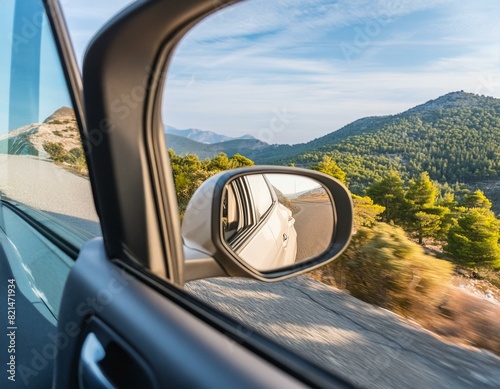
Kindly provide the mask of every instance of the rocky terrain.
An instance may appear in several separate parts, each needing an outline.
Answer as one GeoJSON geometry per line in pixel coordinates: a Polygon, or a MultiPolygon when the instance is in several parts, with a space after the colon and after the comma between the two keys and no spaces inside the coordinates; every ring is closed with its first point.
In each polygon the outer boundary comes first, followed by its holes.
{"type": "Polygon", "coordinates": [[[55,112],[42,123],[33,125],[32,126],[37,128],[29,138],[30,141],[38,152],[40,157],[48,158],[49,154],[45,150],[43,146],[44,142],[49,142],[60,143],[67,152],[73,149],[81,147],[81,141],[73,109],[66,107],[62,107],[55,112]]]}
{"type": "Polygon", "coordinates": [[[66,153],[76,148],[81,148],[81,141],[73,108],[63,107],[56,111],[44,121],[41,123],[32,123],[10,131],[6,134],[0,136],[0,143],[8,150],[7,154],[24,155],[35,155],[41,158],[51,158],[43,144],[47,142],[60,144],[66,153]]]}

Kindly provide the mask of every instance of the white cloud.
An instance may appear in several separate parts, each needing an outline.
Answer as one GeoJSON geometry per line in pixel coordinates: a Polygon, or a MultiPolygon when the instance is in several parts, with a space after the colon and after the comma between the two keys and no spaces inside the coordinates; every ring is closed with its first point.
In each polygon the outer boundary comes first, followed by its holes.
{"type": "Polygon", "coordinates": [[[176,90],[175,95],[167,95],[165,103],[168,107],[165,120],[178,128],[194,127],[208,129],[238,136],[248,132],[257,137],[273,118],[273,111],[285,108],[293,117],[285,130],[274,134],[273,143],[299,143],[321,136],[361,117],[399,113],[414,106],[449,92],[463,89],[470,92],[478,92],[482,82],[476,72],[429,72],[408,74],[403,72],[371,73],[354,74],[346,71],[340,74],[318,75],[310,78],[306,84],[301,80],[292,80],[288,83],[259,84],[250,78],[233,79],[227,82],[216,80],[195,82],[188,87],[180,82],[172,82],[169,86],[176,90]]]}
{"type": "MultiPolygon", "coordinates": [[[[428,0],[310,0],[285,0],[279,1],[249,0],[220,11],[195,28],[181,44],[175,56],[170,70],[164,103],[164,120],[177,127],[197,127],[239,136],[248,132],[257,136],[273,117],[274,111],[286,108],[295,115],[285,130],[274,134],[274,141],[290,143],[305,141],[325,134],[363,116],[397,113],[454,90],[464,90],[500,97],[500,21],[500,2],[493,0],[428,0]],[[360,52],[348,61],[341,49],[342,44],[355,44],[360,31],[371,32],[366,43],[358,48],[360,52]]],[[[80,63],[86,46],[94,34],[110,17],[128,4],[128,0],[92,1],[63,0],[63,6],[80,63]]]]}
{"type": "Polygon", "coordinates": [[[274,141],[288,143],[306,141],[337,129],[353,120],[366,116],[397,113],[454,90],[483,93],[500,97],[500,87],[493,86],[499,78],[500,52],[498,47],[500,3],[489,1],[389,1],[316,1],[307,3],[295,1],[271,2],[256,0],[227,10],[193,31],[175,56],[165,99],[165,121],[179,127],[198,127],[235,135],[251,132],[256,136],[272,118],[273,110],[286,108],[295,115],[286,130],[275,134],[274,141]],[[350,62],[340,55],[339,45],[343,42],[355,42],[356,26],[363,26],[378,19],[381,28],[360,50],[360,55],[350,62]]]}

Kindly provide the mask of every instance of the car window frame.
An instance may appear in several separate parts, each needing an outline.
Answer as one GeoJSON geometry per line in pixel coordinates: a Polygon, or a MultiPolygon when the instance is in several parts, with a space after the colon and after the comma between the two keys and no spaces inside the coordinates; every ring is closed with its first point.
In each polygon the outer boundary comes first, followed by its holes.
{"type": "MultiPolygon", "coordinates": [[[[121,256],[110,245],[110,235],[115,225],[107,222],[104,212],[102,180],[96,179],[96,165],[90,151],[84,144],[95,203],[100,218],[106,250],[111,262],[125,271],[146,286],[157,292],[211,327],[216,329],[232,340],[237,342],[275,367],[309,385],[315,387],[350,387],[349,383],[343,378],[321,368],[294,352],[285,348],[269,338],[246,327],[238,321],[222,313],[179,288],[182,283],[182,277],[178,275],[179,261],[183,261],[184,257],[177,247],[171,248],[167,259],[169,271],[155,273],[151,267],[151,263],[146,263],[135,257],[129,252],[123,251],[121,256]]],[[[179,215],[172,211],[177,211],[175,194],[164,139],[160,138],[161,118],[160,108],[164,82],[149,90],[146,98],[147,112],[146,125],[141,127],[148,153],[145,158],[144,167],[162,178],[147,189],[155,194],[158,208],[165,210],[157,217],[164,218],[160,223],[163,230],[170,225],[169,235],[164,237],[164,244],[174,243],[182,245],[182,241],[175,227],[179,222],[179,215]],[[168,203],[158,204],[166,199],[168,203]]],[[[79,71],[60,7],[56,0],[44,0],[69,89],[83,141],[90,142],[92,134],[91,125],[87,122],[88,114],[84,107],[82,76],[79,71]]],[[[240,0],[224,0],[215,7],[211,0],[200,1],[180,2],[184,6],[193,8],[188,21],[178,29],[175,36],[163,41],[162,46],[156,51],[155,68],[146,70],[153,81],[163,80],[172,53],[184,34],[200,21],[223,6],[234,4],[240,0]]],[[[140,9],[161,3],[161,0],[151,0],[133,4],[121,12],[111,23],[121,18],[126,19],[140,13],[140,9]]]]}

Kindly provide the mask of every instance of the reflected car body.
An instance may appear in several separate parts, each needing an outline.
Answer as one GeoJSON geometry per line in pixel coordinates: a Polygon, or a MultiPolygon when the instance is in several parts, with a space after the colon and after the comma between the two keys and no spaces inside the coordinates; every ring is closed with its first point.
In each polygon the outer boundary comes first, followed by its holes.
{"type": "Polygon", "coordinates": [[[297,251],[297,233],[294,226],[295,220],[292,215],[292,211],[278,201],[278,196],[264,174],[240,177],[227,184],[223,202],[223,216],[226,221],[224,228],[224,237],[228,243],[239,256],[253,267],[260,270],[273,269],[295,263],[297,251]]]}

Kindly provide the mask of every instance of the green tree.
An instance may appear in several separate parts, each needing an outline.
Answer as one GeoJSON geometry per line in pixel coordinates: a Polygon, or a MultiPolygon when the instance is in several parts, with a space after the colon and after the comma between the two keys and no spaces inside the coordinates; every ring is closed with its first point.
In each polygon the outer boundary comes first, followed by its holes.
{"type": "Polygon", "coordinates": [[[430,213],[428,209],[419,211],[412,215],[412,220],[411,231],[415,234],[419,244],[423,244],[423,239],[426,237],[437,237],[441,227],[441,223],[442,219],[441,215],[437,214],[430,213]]]}
{"type": "Polygon", "coordinates": [[[324,155],[321,161],[315,164],[313,164],[309,167],[313,170],[319,171],[329,175],[339,180],[344,184],[346,184],[346,174],[329,155],[324,155]]]}
{"type": "Polygon", "coordinates": [[[169,152],[170,162],[174,179],[175,187],[180,215],[182,219],[185,210],[190,199],[198,187],[208,178],[217,172],[208,172],[205,165],[195,154],[189,154],[183,157],[175,154],[171,149],[169,152]]]}
{"type": "Polygon", "coordinates": [[[467,207],[468,208],[480,208],[491,209],[492,205],[491,201],[489,200],[481,190],[476,190],[475,192],[471,193],[465,195],[463,199],[463,206],[467,207]]]}
{"type": "Polygon", "coordinates": [[[225,153],[221,153],[213,158],[200,161],[197,155],[193,154],[189,154],[183,157],[176,154],[173,150],[168,149],[170,162],[174,178],[175,187],[181,220],[185,210],[193,194],[204,181],[213,175],[228,169],[245,166],[252,166],[254,162],[240,154],[236,154],[229,158],[225,153]]]}
{"type": "Polygon", "coordinates": [[[457,262],[466,266],[472,267],[479,266],[488,266],[494,268],[500,268],[500,249],[499,245],[500,235],[500,222],[490,210],[483,208],[470,208],[459,217],[455,226],[451,227],[448,236],[448,243],[445,247],[445,251],[457,262]]]}
{"type": "Polygon", "coordinates": [[[405,198],[404,183],[399,173],[395,171],[390,171],[385,177],[375,182],[371,187],[367,189],[366,193],[375,203],[384,207],[385,209],[381,216],[383,221],[389,223],[401,224],[405,217],[407,206],[407,202],[405,198]]]}
{"type": "Polygon", "coordinates": [[[221,153],[213,158],[208,164],[208,170],[214,171],[222,171],[230,169],[232,167],[229,160],[228,155],[222,152],[221,153]]]}
{"type": "Polygon", "coordinates": [[[457,202],[455,200],[454,193],[447,193],[437,204],[438,207],[442,207],[444,211],[441,218],[441,223],[437,238],[442,241],[446,241],[450,228],[456,224],[459,216],[465,211],[465,207],[459,207],[457,202]]]}
{"type": "Polygon", "coordinates": [[[88,174],[88,170],[85,155],[82,147],[77,147],[72,149],[64,155],[63,160],[68,164],[76,170],[81,174],[88,174]]]}
{"type": "Polygon", "coordinates": [[[407,198],[411,203],[413,207],[420,210],[425,207],[432,206],[435,204],[437,193],[437,188],[435,184],[431,181],[428,172],[422,172],[418,178],[414,180],[411,180],[407,194],[407,198]]]}
{"type": "Polygon", "coordinates": [[[362,227],[371,227],[376,224],[380,217],[380,214],[384,212],[385,208],[382,206],[374,203],[370,197],[366,196],[363,197],[352,194],[353,203],[354,209],[354,225],[355,231],[362,227]]]}
{"type": "Polygon", "coordinates": [[[230,158],[229,161],[230,168],[235,168],[239,167],[252,166],[254,165],[254,162],[248,158],[242,155],[237,153],[230,158]]]}
{"type": "Polygon", "coordinates": [[[436,206],[436,199],[438,191],[437,186],[431,181],[428,173],[423,171],[417,179],[411,180],[408,191],[406,195],[409,205],[405,222],[407,228],[418,240],[419,244],[423,244],[423,239],[429,237],[438,237],[444,216],[451,211],[444,207],[440,207],[436,206]]]}

